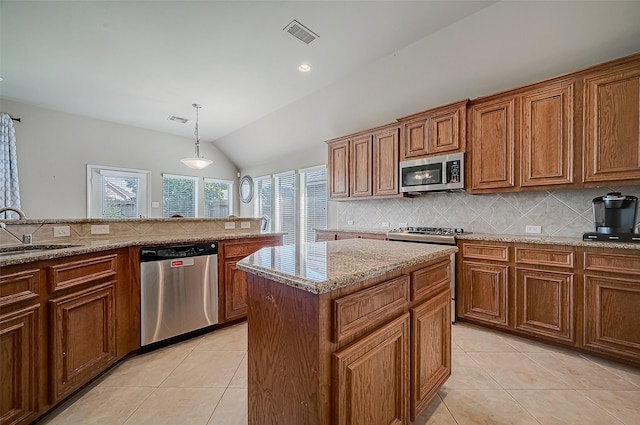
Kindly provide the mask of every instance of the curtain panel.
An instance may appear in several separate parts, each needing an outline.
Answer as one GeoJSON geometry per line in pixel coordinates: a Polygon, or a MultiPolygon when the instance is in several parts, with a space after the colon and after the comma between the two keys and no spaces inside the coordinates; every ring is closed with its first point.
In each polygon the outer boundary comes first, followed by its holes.
{"type": "MultiPolygon", "coordinates": [[[[20,199],[18,179],[18,169],[15,132],[12,119],[7,113],[0,113],[0,207],[11,207],[20,208],[20,199]]],[[[13,211],[0,214],[0,219],[9,218],[19,218],[13,211]]]]}

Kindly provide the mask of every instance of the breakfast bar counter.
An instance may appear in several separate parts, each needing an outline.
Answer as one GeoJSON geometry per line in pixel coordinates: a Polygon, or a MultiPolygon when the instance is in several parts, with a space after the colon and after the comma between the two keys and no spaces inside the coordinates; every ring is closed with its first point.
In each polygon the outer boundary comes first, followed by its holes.
{"type": "Polygon", "coordinates": [[[317,424],[407,424],[421,412],[450,375],[451,363],[451,258],[457,247],[385,241],[353,239],[265,248],[239,262],[237,267],[248,273],[248,373],[249,425],[276,423],[280,425],[317,424]]]}

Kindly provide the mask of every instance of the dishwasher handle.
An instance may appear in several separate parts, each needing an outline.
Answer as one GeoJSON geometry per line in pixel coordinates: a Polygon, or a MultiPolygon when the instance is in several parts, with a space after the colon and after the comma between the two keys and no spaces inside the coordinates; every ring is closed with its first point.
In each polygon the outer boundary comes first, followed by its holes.
{"type": "Polygon", "coordinates": [[[169,259],[183,258],[218,254],[218,242],[206,242],[208,243],[203,243],[184,245],[163,246],[145,247],[140,247],[140,262],[159,261],[169,259]]]}

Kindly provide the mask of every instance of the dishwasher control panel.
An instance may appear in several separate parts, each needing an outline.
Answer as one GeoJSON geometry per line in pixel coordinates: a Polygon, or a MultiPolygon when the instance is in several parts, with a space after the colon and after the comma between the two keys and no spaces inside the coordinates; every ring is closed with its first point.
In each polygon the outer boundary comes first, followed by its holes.
{"type": "Polygon", "coordinates": [[[140,262],[155,261],[164,259],[168,259],[192,257],[206,255],[214,255],[218,254],[218,242],[208,242],[206,243],[201,243],[185,245],[160,246],[148,247],[142,247],[140,250],[140,262]]]}

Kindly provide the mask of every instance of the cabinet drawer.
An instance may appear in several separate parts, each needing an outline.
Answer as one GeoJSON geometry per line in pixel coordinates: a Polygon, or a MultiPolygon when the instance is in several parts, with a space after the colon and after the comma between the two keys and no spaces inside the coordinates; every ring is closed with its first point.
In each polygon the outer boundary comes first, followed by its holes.
{"type": "Polygon", "coordinates": [[[509,260],[508,251],[508,246],[504,246],[484,244],[476,244],[478,243],[469,244],[465,243],[463,246],[463,257],[466,259],[477,259],[488,260],[503,261],[505,262],[509,260]]]}
{"type": "Polygon", "coordinates": [[[117,254],[112,254],[62,264],[49,267],[50,275],[50,291],[53,292],[68,288],[78,286],[96,280],[115,276],[117,272],[117,254]]]}
{"type": "Polygon", "coordinates": [[[224,254],[225,258],[238,257],[243,258],[254,253],[260,249],[264,247],[280,245],[279,239],[269,239],[265,240],[228,244],[223,245],[224,254]]]}
{"type": "Polygon", "coordinates": [[[403,311],[409,299],[409,276],[404,275],[397,278],[337,299],[333,301],[334,325],[333,341],[340,344],[346,339],[372,329],[403,311]]]}
{"type": "Polygon", "coordinates": [[[640,275],[640,256],[631,254],[620,254],[597,252],[584,252],[584,267],[585,271],[597,271],[621,274],[640,275]]]}
{"type": "Polygon", "coordinates": [[[4,308],[9,305],[32,299],[38,298],[40,270],[28,270],[0,277],[0,307],[4,308]]]}
{"type": "Polygon", "coordinates": [[[439,292],[450,287],[452,274],[451,269],[452,265],[450,261],[444,260],[423,268],[411,273],[411,285],[410,289],[411,301],[426,299],[439,292]]]}
{"type": "Polygon", "coordinates": [[[520,247],[515,247],[515,262],[522,264],[539,265],[560,267],[569,268],[573,268],[574,264],[574,254],[573,250],[565,250],[542,248],[520,247]]]}

